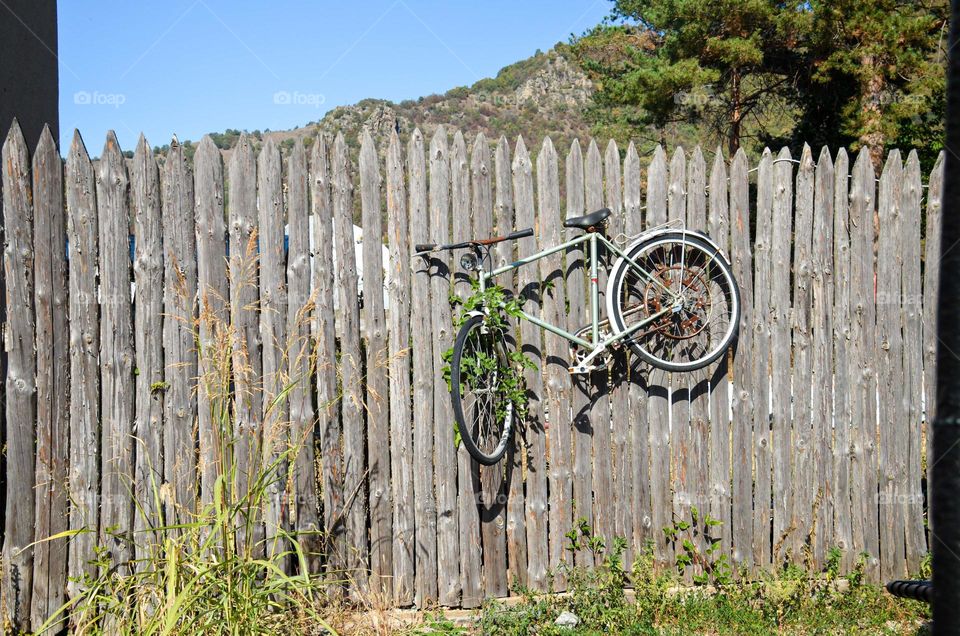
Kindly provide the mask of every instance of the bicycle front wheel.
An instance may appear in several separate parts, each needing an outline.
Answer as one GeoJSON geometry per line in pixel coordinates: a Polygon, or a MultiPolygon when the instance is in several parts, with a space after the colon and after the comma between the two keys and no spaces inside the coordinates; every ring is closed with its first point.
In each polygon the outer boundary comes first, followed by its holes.
{"type": "Polygon", "coordinates": [[[740,319],[740,300],[737,285],[727,260],[711,243],[692,232],[666,232],[641,242],[629,250],[628,256],[643,272],[625,262],[619,263],[612,275],[608,291],[611,301],[608,310],[616,330],[621,332],[636,326],[635,331],[627,341],[635,353],[653,366],[672,372],[692,371],[709,365],[723,356],[734,339],[740,319]]]}
{"type": "Polygon", "coordinates": [[[516,389],[515,375],[511,369],[511,347],[502,329],[486,325],[484,316],[473,316],[463,324],[456,339],[451,364],[451,395],[454,414],[463,445],[477,462],[484,465],[494,465],[504,456],[511,434],[515,408],[509,395],[516,389]]]}

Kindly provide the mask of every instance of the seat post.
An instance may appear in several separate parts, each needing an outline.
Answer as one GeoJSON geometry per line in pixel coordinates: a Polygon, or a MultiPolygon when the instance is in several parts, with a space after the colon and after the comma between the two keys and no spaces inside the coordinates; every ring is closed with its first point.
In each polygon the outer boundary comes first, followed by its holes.
{"type": "Polygon", "coordinates": [[[598,324],[599,322],[599,300],[598,277],[597,232],[590,232],[590,280],[591,302],[591,325],[592,343],[595,347],[599,342],[598,324]]]}

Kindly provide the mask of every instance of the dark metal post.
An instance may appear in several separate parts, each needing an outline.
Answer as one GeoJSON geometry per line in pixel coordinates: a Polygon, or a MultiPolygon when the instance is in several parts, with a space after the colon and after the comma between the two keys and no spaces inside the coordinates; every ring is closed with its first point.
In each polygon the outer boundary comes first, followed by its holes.
{"type": "Polygon", "coordinates": [[[932,425],[933,447],[930,506],[933,562],[933,625],[936,634],[960,634],[960,480],[960,328],[960,257],[960,154],[960,89],[960,0],[953,0],[951,13],[947,86],[946,155],[945,159],[940,285],[938,305],[937,396],[936,417],[932,425]]]}
{"type": "Polygon", "coordinates": [[[57,10],[56,0],[3,0],[0,4],[0,143],[5,138],[13,119],[17,118],[26,141],[32,153],[38,141],[44,125],[48,124],[56,141],[59,134],[57,10]]]}

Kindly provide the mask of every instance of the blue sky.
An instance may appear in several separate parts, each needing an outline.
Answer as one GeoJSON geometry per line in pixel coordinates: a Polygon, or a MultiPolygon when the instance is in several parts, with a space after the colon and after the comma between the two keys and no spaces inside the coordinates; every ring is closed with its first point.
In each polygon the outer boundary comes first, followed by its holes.
{"type": "Polygon", "coordinates": [[[153,145],[163,145],[175,133],[182,139],[198,140],[204,133],[232,128],[280,130],[320,119],[329,109],[371,96],[397,101],[445,91],[495,74],[501,67],[545,49],[601,21],[610,12],[609,0],[490,0],[486,1],[374,0],[340,2],[216,0],[62,0],[59,4],[60,105],[61,139],[67,140],[78,127],[91,149],[97,148],[108,129],[115,129],[123,149],[132,149],[141,130],[153,145]]]}

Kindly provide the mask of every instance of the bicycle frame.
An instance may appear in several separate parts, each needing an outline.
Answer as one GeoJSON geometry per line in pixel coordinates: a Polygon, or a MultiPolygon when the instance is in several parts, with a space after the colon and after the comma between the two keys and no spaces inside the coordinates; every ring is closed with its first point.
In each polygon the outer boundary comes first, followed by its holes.
{"type": "Polygon", "coordinates": [[[479,285],[481,291],[485,290],[488,282],[498,276],[557,253],[585,243],[589,243],[591,334],[591,341],[586,340],[538,317],[521,310],[520,317],[591,352],[576,365],[571,367],[571,371],[581,373],[590,371],[593,360],[610,346],[628,338],[635,332],[666,314],[677,310],[684,303],[681,295],[667,287],[659,280],[637,264],[622,250],[599,232],[588,232],[582,235],[556,246],[545,249],[501,267],[488,271],[480,270],[479,285]],[[640,275],[665,290],[675,303],[618,333],[613,333],[601,339],[600,334],[598,264],[598,244],[602,244],[611,253],[621,258],[640,275]]]}

